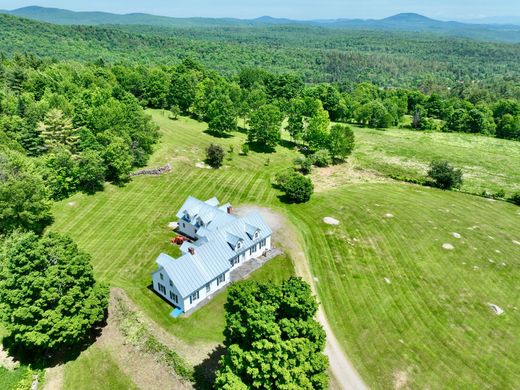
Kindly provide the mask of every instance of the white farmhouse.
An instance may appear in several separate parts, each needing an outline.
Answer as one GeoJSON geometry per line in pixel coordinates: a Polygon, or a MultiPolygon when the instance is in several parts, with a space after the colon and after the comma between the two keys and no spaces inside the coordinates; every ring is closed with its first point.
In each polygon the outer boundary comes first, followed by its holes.
{"type": "Polygon", "coordinates": [[[271,248],[271,230],[258,213],[253,213],[241,218],[232,215],[232,207],[229,203],[219,207],[219,202],[215,197],[205,202],[189,196],[177,214],[179,232],[193,239],[193,243],[186,242],[181,246],[182,256],[175,259],[163,253],[157,259],[158,269],[152,274],[153,284],[153,289],[175,306],[185,312],[194,307],[205,298],[230,283],[230,272],[250,259],[258,257],[271,248]]]}

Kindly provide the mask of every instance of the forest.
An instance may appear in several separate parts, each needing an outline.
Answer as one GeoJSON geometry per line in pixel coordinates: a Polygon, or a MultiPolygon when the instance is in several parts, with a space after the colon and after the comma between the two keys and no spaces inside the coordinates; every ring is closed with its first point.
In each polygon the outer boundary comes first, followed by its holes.
{"type": "Polygon", "coordinates": [[[194,58],[205,66],[231,77],[242,67],[261,67],[272,73],[294,73],[302,76],[305,83],[328,82],[349,85],[369,81],[382,88],[403,87],[420,89],[424,92],[444,92],[460,83],[477,86],[501,97],[520,97],[518,88],[520,52],[517,44],[497,43],[438,35],[431,33],[417,33],[402,31],[361,31],[293,25],[253,26],[215,26],[207,25],[180,27],[134,26],[61,26],[33,21],[1,14],[0,52],[8,56],[18,52],[63,59],[90,61],[101,57],[106,63],[129,62],[150,65],[172,65],[187,57],[194,58]]]}

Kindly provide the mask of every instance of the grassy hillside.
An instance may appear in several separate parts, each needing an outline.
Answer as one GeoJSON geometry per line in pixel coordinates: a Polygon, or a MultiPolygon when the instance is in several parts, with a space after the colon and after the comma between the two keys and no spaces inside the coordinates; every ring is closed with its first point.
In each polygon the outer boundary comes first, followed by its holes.
{"type": "Polygon", "coordinates": [[[478,80],[483,85],[507,82],[502,94],[515,88],[511,82],[520,77],[517,64],[520,60],[520,52],[517,45],[496,43],[488,43],[465,39],[444,37],[427,33],[326,29],[320,27],[295,25],[223,26],[207,26],[166,28],[154,26],[65,26],[42,23],[0,14],[0,52],[9,55],[26,52],[41,56],[92,61],[101,58],[111,62],[124,61],[169,64],[187,56],[192,56],[210,68],[232,75],[245,66],[260,66],[276,72],[297,72],[310,82],[333,81],[348,83],[370,81],[383,86],[424,88],[453,86],[461,80],[471,81],[478,80]]]}
{"type": "MultiPolygon", "coordinates": [[[[210,142],[239,147],[246,135],[236,132],[232,138],[217,139],[204,132],[206,125],[184,118],[173,122],[157,110],[152,114],[162,130],[162,142],[149,165],[158,166],[168,161],[173,163],[173,172],[159,177],[139,177],[124,188],[109,186],[105,192],[94,196],[78,195],[55,206],[56,222],[51,229],[70,233],[78,243],[92,254],[96,275],[116,286],[122,287],[147,315],[173,334],[195,345],[221,340],[223,294],[189,320],[174,320],[168,317],[168,306],[147,289],[156,256],[161,250],[175,255],[175,249],[168,244],[169,233],[166,227],[187,195],[208,198],[214,196],[237,205],[251,203],[270,207],[289,217],[311,263],[321,301],[337,336],[369,385],[378,389],[393,388],[398,381],[412,388],[516,388],[520,383],[520,372],[517,365],[520,345],[516,336],[520,319],[517,281],[519,276],[520,208],[508,204],[462,194],[368,178],[365,183],[336,176],[346,184],[334,189],[323,188],[308,204],[287,206],[281,203],[270,184],[272,174],[290,163],[296,152],[280,146],[274,154],[251,153],[248,157],[235,155],[218,171],[196,168],[210,142]],[[321,222],[326,215],[336,218],[342,223],[335,228],[321,222]],[[493,314],[487,303],[495,303],[506,311],[501,317],[493,314]],[[453,250],[442,249],[444,244],[452,244],[453,250]]],[[[490,168],[490,175],[501,173],[513,184],[517,173],[512,168],[501,172],[502,165],[492,171],[489,162],[493,157],[471,148],[480,138],[437,133],[423,134],[401,130],[378,132],[357,128],[358,149],[352,163],[384,174],[387,168],[376,164],[382,152],[373,145],[407,159],[402,150],[413,149],[414,160],[428,161],[432,154],[450,153],[445,144],[458,144],[457,163],[490,168]],[[423,137],[432,141],[416,142],[423,137]]],[[[292,267],[283,261],[261,270],[265,278],[284,277],[292,272],[292,267]]],[[[506,152],[503,165],[513,165],[517,155],[506,152]]],[[[484,186],[487,178],[479,177],[469,185],[484,186]]],[[[509,143],[497,144],[497,150],[507,150],[509,143]]]]}

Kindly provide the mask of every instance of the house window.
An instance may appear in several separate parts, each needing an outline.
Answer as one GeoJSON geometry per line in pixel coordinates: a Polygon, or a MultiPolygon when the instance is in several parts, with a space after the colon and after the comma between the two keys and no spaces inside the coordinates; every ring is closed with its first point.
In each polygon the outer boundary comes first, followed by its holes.
{"type": "Polygon", "coordinates": [[[182,224],[183,228],[187,227],[186,226],[184,222],[182,224]]]}
{"type": "Polygon", "coordinates": [[[195,293],[190,296],[190,304],[191,304],[195,301],[199,299],[199,291],[196,291],[195,293]]]}
{"type": "Polygon", "coordinates": [[[237,250],[241,249],[242,245],[241,241],[240,241],[236,244],[236,248],[237,250]]]}
{"type": "Polygon", "coordinates": [[[257,232],[255,232],[254,237],[255,241],[257,238],[258,240],[259,234],[258,230],[257,232]]]}
{"type": "Polygon", "coordinates": [[[256,244],[250,248],[250,255],[252,255],[255,251],[256,253],[257,247],[257,245],[256,244]]]}
{"type": "Polygon", "coordinates": [[[160,274],[160,279],[163,280],[164,280],[163,274],[161,272],[160,274]]]}
{"type": "Polygon", "coordinates": [[[233,266],[240,263],[240,257],[238,256],[236,257],[231,259],[230,262],[231,266],[233,266]]]}
{"type": "Polygon", "coordinates": [[[217,286],[224,282],[225,282],[225,273],[223,274],[219,276],[218,275],[217,282],[217,286]]]}
{"type": "Polygon", "coordinates": [[[171,280],[169,281],[170,287],[173,287],[173,282],[171,280]]]}
{"type": "Polygon", "coordinates": [[[172,292],[170,290],[170,298],[173,302],[178,303],[178,296],[172,292]]]}
{"type": "Polygon", "coordinates": [[[210,283],[206,284],[206,293],[209,293],[211,288],[210,283]]]}
{"type": "Polygon", "coordinates": [[[158,288],[160,292],[164,295],[166,295],[166,290],[165,286],[159,283],[158,284],[158,288]]]}
{"type": "Polygon", "coordinates": [[[266,239],[262,240],[259,244],[260,248],[262,248],[266,246],[266,239]]]}

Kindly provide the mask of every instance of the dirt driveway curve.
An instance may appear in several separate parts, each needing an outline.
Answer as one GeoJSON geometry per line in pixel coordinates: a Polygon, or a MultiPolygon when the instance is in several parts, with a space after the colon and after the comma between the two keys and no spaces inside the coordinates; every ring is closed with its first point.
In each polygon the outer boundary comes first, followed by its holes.
{"type": "MultiPolygon", "coordinates": [[[[309,283],[314,294],[317,295],[313,276],[311,272],[309,263],[301,246],[297,236],[291,224],[284,215],[278,213],[271,209],[255,206],[249,206],[245,205],[236,209],[237,215],[243,215],[253,211],[259,212],[275,234],[275,240],[279,242],[283,242],[283,247],[290,255],[294,263],[296,274],[309,283]]],[[[318,321],[321,323],[326,333],[327,339],[325,351],[330,361],[330,370],[334,378],[334,382],[340,389],[357,390],[367,390],[368,388],[354,367],[345,354],[328,323],[324,312],[320,304],[317,316],[318,321]]]]}

